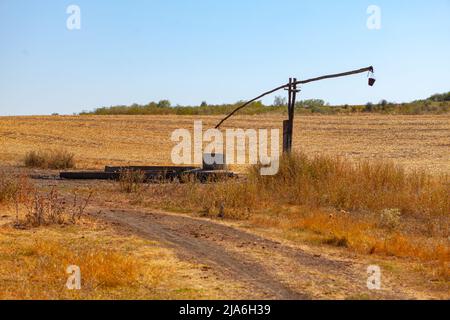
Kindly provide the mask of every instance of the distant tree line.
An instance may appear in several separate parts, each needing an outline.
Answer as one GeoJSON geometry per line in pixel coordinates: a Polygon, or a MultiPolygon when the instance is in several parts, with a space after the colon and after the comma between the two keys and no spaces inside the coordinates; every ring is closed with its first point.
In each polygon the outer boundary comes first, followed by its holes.
{"type": "MultiPolygon", "coordinates": [[[[296,112],[303,114],[326,114],[349,113],[375,113],[398,114],[415,114],[434,113],[432,114],[446,113],[450,111],[450,92],[446,93],[436,94],[424,100],[419,100],[408,103],[394,103],[386,100],[382,100],[378,103],[369,102],[365,105],[347,105],[331,106],[323,100],[318,99],[301,100],[295,103],[296,112]]],[[[163,115],[167,114],[186,115],[220,115],[229,113],[242,104],[243,100],[232,104],[220,104],[220,105],[208,104],[205,100],[199,105],[195,106],[183,106],[179,105],[173,106],[169,100],[162,100],[158,102],[151,102],[145,105],[135,104],[130,106],[122,105],[98,108],[93,111],[84,111],[79,114],[84,115],[163,115]]],[[[280,96],[276,96],[272,105],[266,105],[259,101],[253,103],[239,112],[241,114],[253,115],[267,113],[287,113],[287,102],[286,98],[280,96]]]]}
{"type": "Polygon", "coordinates": [[[448,93],[438,94],[432,95],[428,100],[436,102],[445,102],[450,101],[450,92],[446,92],[448,93]]]}

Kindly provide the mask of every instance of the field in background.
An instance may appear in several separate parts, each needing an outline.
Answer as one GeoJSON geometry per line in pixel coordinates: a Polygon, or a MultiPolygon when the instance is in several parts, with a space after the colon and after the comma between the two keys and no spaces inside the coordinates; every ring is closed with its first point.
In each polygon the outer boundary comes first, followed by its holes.
{"type": "MultiPolygon", "coordinates": [[[[212,128],[220,120],[221,116],[189,116],[164,115],[160,116],[63,116],[0,117],[0,163],[4,165],[22,165],[26,152],[51,148],[64,148],[75,154],[77,168],[100,168],[105,165],[144,164],[171,164],[170,153],[174,143],[169,140],[173,130],[180,128],[192,129],[194,120],[203,120],[204,129],[212,128]]],[[[294,149],[310,155],[321,154],[344,156],[349,159],[388,159],[409,169],[423,169],[432,173],[450,173],[450,163],[448,153],[450,145],[450,115],[417,115],[413,116],[368,114],[357,115],[298,116],[295,124],[294,149]]],[[[281,128],[284,115],[239,116],[229,120],[224,128],[281,128]]]]}

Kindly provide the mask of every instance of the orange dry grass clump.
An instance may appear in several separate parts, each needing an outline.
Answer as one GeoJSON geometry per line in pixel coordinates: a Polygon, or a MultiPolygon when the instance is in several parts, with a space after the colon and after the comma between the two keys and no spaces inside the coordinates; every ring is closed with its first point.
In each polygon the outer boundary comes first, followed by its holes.
{"type": "Polygon", "coordinates": [[[358,252],[367,254],[379,254],[407,258],[413,258],[422,262],[430,263],[437,275],[449,280],[450,274],[450,250],[447,244],[447,239],[439,238],[429,238],[408,234],[404,232],[396,231],[383,230],[378,227],[377,222],[370,219],[356,218],[347,213],[343,213],[335,215],[319,210],[314,210],[307,213],[299,213],[292,215],[280,226],[286,230],[291,230],[296,229],[313,231],[316,235],[316,238],[322,243],[348,247],[358,252]]]}
{"type": "Polygon", "coordinates": [[[4,248],[2,269],[9,274],[15,274],[14,278],[17,283],[3,283],[0,278],[3,289],[0,296],[22,299],[51,299],[57,297],[77,298],[77,294],[87,295],[94,298],[97,290],[111,289],[132,286],[138,282],[141,266],[138,260],[110,249],[100,248],[95,245],[68,245],[59,241],[47,240],[38,240],[33,242],[19,243],[4,248]],[[69,291],[65,286],[68,276],[66,270],[69,265],[79,266],[81,271],[82,291],[69,291]]]}
{"type": "Polygon", "coordinates": [[[12,202],[15,199],[20,187],[16,178],[10,176],[1,171],[0,172],[0,204],[12,202]]]}
{"type": "Polygon", "coordinates": [[[58,275],[67,278],[65,271],[65,267],[71,265],[76,265],[80,267],[85,286],[93,287],[93,288],[101,286],[106,287],[113,287],[130,284],[136,281],[139,273],[139,265],[133,260],[110,249],[104,249],[100,250],[93,248],[69,248],[62,246],[59,242],[45,241],[39,241],[27,248],[30,254],[41,258],[36,261],[35,269],[37,269],[40,279],[48,276],[50,281],[53,279],[58,279],[58,275]]]}
{"type": "Polygon", "coordinates": [[[25,166],[34,168],[53,169],[63,169],[74,168],[75,166],[74,154],[62,149],[55,149],[51,150],[46,150],[32,151],[28,152],[25,156],[24,161],[25,166]]]}

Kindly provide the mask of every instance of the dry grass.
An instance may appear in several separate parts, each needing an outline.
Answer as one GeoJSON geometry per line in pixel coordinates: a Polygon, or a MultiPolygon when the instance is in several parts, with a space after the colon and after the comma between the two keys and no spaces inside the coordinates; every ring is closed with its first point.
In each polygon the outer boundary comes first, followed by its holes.
{"type": "Polygon", "coordinates": [[[91,198],[92,192],[84,199],[78,197],[76,193],[71,196],[71,198],[66,197],[62,197],[56,189],[52,188],[49,192],[39,192],[35,190],[26,198],[20,203],[16,203],[17,207],[21,205],[25,208],[26,213],[21,221],[20,217],[16,223],[16,227],[36,227],[55,224],[62,225],[70,223],[75,224],[83,217],[85,210],[91,198]]]}
{"type": "MultiPolygon", "coordinates": [[[[448,239],[440,235],[428,236],[408,233],[400,228],[396,230],[380,228],[378,219],[369,216],[367,217],[355,216],[349,213],[337,213],[319,209],[313,210],[304,207],[300,207],[289,213],[280,214],[283,218],[276,223],[276,227],[283,230],[288,236],[293,237],[300,231],[308,231],[306,238],[309,242],[314,242],[341,247],[347,247],[360,253],[384,255],[416,260],[429,267],[434,276],[446,280],[450,280],[450,250],[448,246],[448,239]]],[[[259,215],[254,218],[253,223],[273,227],[274,219],[259,215]]],[[[399,222],[403,224],[408,222],[399,222]]]]}
{"type": "Polygon", "coordinates": [[[54,284],[54,281],[62,282],[66,276],[62,267],[72,265],[78,265],[83,272],[84,285],[91,289],[101,286],[106,287],[116,287],[135,283],[138,278],[140,266],[138,262],[110,249],[99,251],[95,248],[81,247],[83,248],[69,248],[58,242],[49,240],[45,241],[38,241],[23,248],[25,255],[39,257],[33,266],[34,272],[37,275],[36,280],[54,284]]]}
{"type": "Polygon", "coordinates": [[[175,200],[168,205],[177,205],[177,198],[182,198],[183,203],[193,208],[203,207],[212,210],[222,204],[229,210],[243,210],[269,208],[279,205],[305,205],[312,208],[331,207],[337,210],[345,210],[355,212],[365,212],[381,214],[385,209],[398,210],[402,215],[418,217],[428,217],[445,216],[450,212],[449,185],[447,175],[435,176],[420,172],[408,172],[389,162],[371,162],[365,161],[354,163],[338,157],[324,156],[307,157],[304,153],[282,158],[279,173],[274,176],[260,176],[258,167],[253,167],[245,181],[230,181],[204,185],[194,182],[185,186],[171,185],[149,187],[149,195],[166,201],[163,195],[168,194],[175,200]]]}
{"type": "Polygon", "coordinates": [[[19,228],[36,227],[55,224],[63,225],[69,223],[73,224],[81,219],[88,204],[92,196],[91,191],[86,198],[79,197],[75,191],[70,195],[62,196],[57,189],[53,187],[48,191],[43,191],[33,184],[27,176],[23,175],[18,176],[10,175],[0,172],[0,205],[14,207],[16,215],[15,226],[19,228]]]}
{"type": "Polygon", "coordinates": [[[52,188],[48,191],[33,185],[26,176],[16,176],[0,173],[1,194],[4,200],[0,204],[0,299],[216,299],[225,296],[235,298],[240,291],[239,284],[229,281],[225,284],[214,280],[204,283],[204,274],[200,266],[179,261],[168,249],[164,249],[157,243],[125,235],[106,224],[92,220],[83,214],[92,193],[90,188],[80,191],[85,197],[78,196],[70,190],[65,190],[65,197],[57,189],[52,188]],[[66,283],[68,276],[65,269],[73,264],[81,268],[82,290],[67,290],[66,283]]]}
{"type": "Polygon", "coordinates": [[[450,188],[448,177],[444,175],[438,177],[430,175],[422,171],[415,171],[407,172],[402,168],[390,162],[363,161],[355,163],[350,162],[343,158],[327,156],[319,156],[309,157],[301,153],[285,158],[281,160],[279,173],[274,176],[261,176],[257,167],[250,175],[250,183],[255,183],[258,191],[263,194],[261,200],[266,199],[280,203],[298,205],[307,205],[311,207],[332,207],[339,210],[380,212],[381,210],[394,208],[400,210],[401,214],[421,216],[426,215],[438,216],[448,214],[450,210],[450,201],[449,196],[450,188]]]}
{"type": "Polygon", "coordinates": [[[289,233],[301,231],[310,232],[309,240],[339,247],[346,247],[367,254],[393,255],[398,257],[415,259],[430,264],[434,271],[447,279],[450,261],[448,245],[450,203],[448,178],[444,175],[436,176],[416,171],[407,171],[389,162],[350,162],[338,157],[326,156],[309,157],[303,154],[297,154],[282,159],[278,176],[260,176],[258,167],[253,168],[247,178],[242,181],[227,181],[215,184],[188,183],[183,185],[171,184],[149,186],[144,197],[140,196],[141,204],[174,210],[193,211],[206,216],[223,216],[234,219],[248,219],[256,225],[279,228],[289,233]]]}
{"type": "Polygon", "coordinates": [[[126,193],[135,193],[141,191],[143,187],[143,184],[145,180],[145,173],[142,171],[127,170],[123,170],[120,172],[119,181],[119,190],[126,193]]]}
{"type": "Polygon", "coordinates": [[[63,169],[74,168],[75,166],[74,154],[69,152],[65,150],[54,149],[43,151],[41,150],[37,151],[31,151],[26,154],[24,159],[24,163],[26,167],[47,169],[63,169]]]}
{"type": "MultiPolygon", "coordinates": [[[[125,255],[119,251],[103,248],[93,241],[85,241],[80,245],[62,240],[62,236],[54,237],[59,240],[49,239],[45,236],[38,238],[32,236],[33,240],[28,240],[19,235],[19,241],[9,246],[3,245],[10,234],[7,232],[2,234],[2,257],[2,269],[5,273],[1,276],[0,283],[2,289],[0,293],[0,298],[37,299],[72,298],[94,298],[97,294],[102,295],[106,289],[132,286],[138,282],[140,269],[142,268],[142,263],[133,257],[125,255]],[[65,269],[70,265],[76,265],[80,267],[82,275],[82,288],[80,292],[69,291],[65,286],[68,276],[65,269]]],[[[73,235],[69,235],[73,242],[73,235]]]]}
{"type": "MultiPolygon", "coordinates": [[[[204,273],[200,266],[178,260],[174,254],[157,243],[120,233],[107,225],[84,218],[80,224],[61,227],[43,227],[31,230],[18,230],[7,225],[0,226],[0,300],[5,299],[217,299],[225,297],[237,298],[241,288],[232,281],[226,283],[211,279],[206,283],[203,279],[204,273]],[[81,273],[81,290],[67,290],[66,283],[69,276],[65,271],[69,265],[79,266],[81,273]]],[[[8,212],[0,209],[3,215],[8,212]]]]}
{"type": "Polygon", "coordinates": [[[14,178],[10,176],[3,172],[0,172],[0,204],[7,203],[14,201],[14,200],[19,189],[19,185],[17,179],[14,178]]]}
{"type": "MultiPolygon", "coordinates": [[[[112,249],[106,245],[106,232],[92,228],[85,225],[62,230],[47,228],[38,230],[32,233],[28,231],[18,231],[5,226],[0,229],[0,246],[2,250],[0,285],[0,299],[67,299],[100,298],[104,295],[113,296],[120,293],[127,288],[137,285],[140,280],[140,274],[143,270],[144,266],[142,262],[134,256],[126,254],[119,248],[112,249]],[[68,290],[65,285],[68,278],[66,268],[71,265],[76,265],[80,267],[82,280],[82,290],[78,291],[68,290]],[[90,232],[90,236],[80,238],[79,231],[86,233],[90,232]],[[99,238],[94,238],[95,233],[99,238]]],[[[116,238],[111,240],[118,242],[116,238]]]]}

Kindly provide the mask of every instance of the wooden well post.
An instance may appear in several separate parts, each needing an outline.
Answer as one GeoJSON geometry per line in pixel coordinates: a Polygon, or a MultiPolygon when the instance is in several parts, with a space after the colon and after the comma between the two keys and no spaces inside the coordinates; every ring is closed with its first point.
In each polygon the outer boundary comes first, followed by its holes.
{"type": "Polygon", "coordinates": [[[288,120],[283,121],[283,153],[291,153],[292,151],[293,136],[294,120],[295,111],[296,95],[298,93],[297,86],[297,78],[290,78],[288,84],[288,88],[286,89],[288,92],[288,120]]]}

